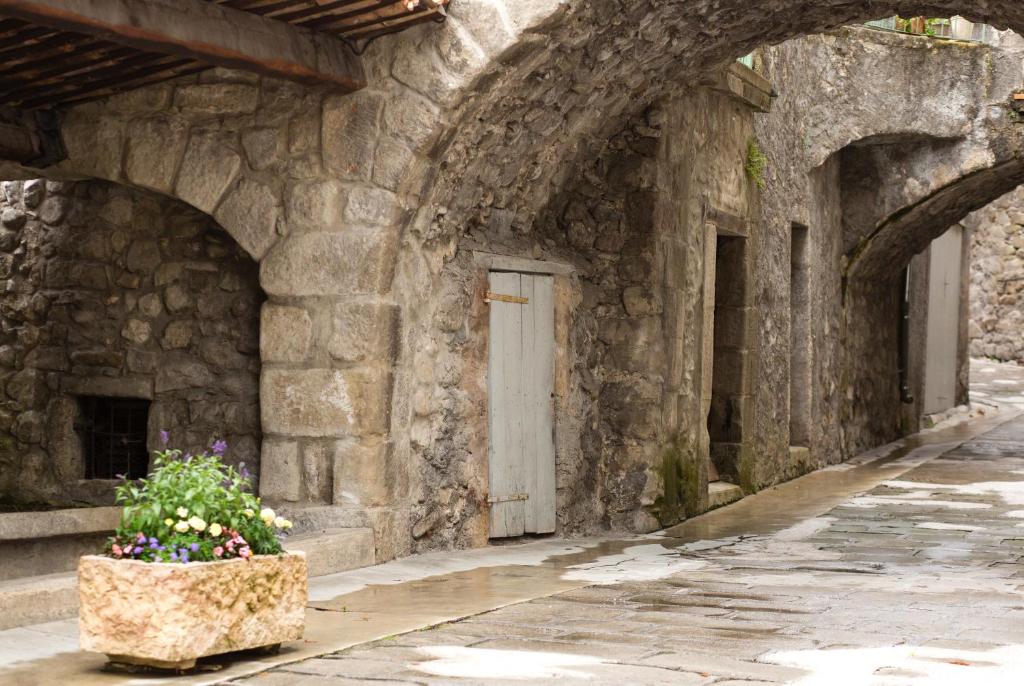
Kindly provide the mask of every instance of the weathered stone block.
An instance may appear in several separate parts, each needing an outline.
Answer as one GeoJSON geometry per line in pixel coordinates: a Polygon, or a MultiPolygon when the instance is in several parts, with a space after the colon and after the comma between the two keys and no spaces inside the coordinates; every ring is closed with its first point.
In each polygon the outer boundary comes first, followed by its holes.
{"type": "Polygon", "coordinates": [[[368,445],[347,441],[336,444],[333,456],[333,503],[338,504],[348,504],[375,507],[389,504],[389,472],[388,467],[389,447],[387,443],[368,445]]]}
{"type": "Polygon", "coordinates": [[[128,126],[127,137],[128,142],[125,166],[125,175],[129,181],[137,185],[165,193],[171,192],[179,160],[184,150],[186,132],[180,123],[154,119],[133,122],[128,126]]]}
{"type": "Polygon", "coordinates": [[[187,348],[192,338],[192,322],[185,320],[170,322],[165,329],[161,344],[163,348],[169,350],[187,348]]]}
{"type": "Polygon", "coordinates": [[[401,209],[396,196],[389,191],[377,188],[360,186],[352,188],[349,193],[344,213],[344,219],[348,225],[365,226],[386,226],[394,222],[399,216],[401,209]]]}
{"type": "Polygon", "coordinates": [[[328,444],[320,443],[307,443],[302,449],[302,482],[304,486],[306,498],[311,502],[330,503],[332,499],[333,467],[333,455],[328,444]]]}
{"type": "Polygon", "coordinates": [[[208,84],[195,84],[178,87],[174,96],[174,105],[184,110],[210,114],[241,114],[254,112],[258,105],[259,91],[257,87],[248,84],[232,83],[212,83],[208,84]]]}
{"type": "Polygon", "coordinates": [[[271,189],[257,182],[245,179],[226,197],[215,213],[215,218],[256,261],[262,259],[277,238],[276,227],[278,216],[278,201],[271,189]]]}
{"type": "Polygon", "coordinates": [[[426,144],[438,118],[438,106],[411,90],[406,89],[396,96],[389,98],[384,109],[384,122],[387,130],[394,135],[407,140],[412,143],[415,148],[420,149],[426,144]]]}
{"type": "Polygon", "coordinates": [[[289,236],[267,254],[261,265],[261,283],[268,294],[282,296],[375,294],[387,290],[392,279],[397,241],[395,234],[390,231],[362,229],[351,229],[341,233],[325,233],[321,232],[289,236]]]}
{"type": "Polygon", "coordinates": [[[288,197],[288,225],[293,229],[331,230],[339,228],[344,202],[343,187],[341,183],[333,180],[296,183],[292,188],[288,197]]]}
{"type": "Polygon", "coordinates": [[[306,370],[272,369],[263,368],[260,389],[262,424],[266,433],[291,436],[342,437],[349,435],[382,434],[387,428],[391,384],[389,375],[381,371],[316,369],[306,370]]]}
{"type": "Polygon", "coordinates": [[[69,160],[62,166],[73,166],[78,173],[90,173],[102,179],[115,180],[120,178],[125,135],[124,130],[124,123],[113,118],[78,113],[72,108],[66,114],[66,118],[61,127],[61,136],[67,150],[69,160]]]}
{"type": "Polygon", "coordinates": [[[176,185],[176,192],[178,197],[204,212],[211,214],[228,188],[233,183],[241,165],[241,159],[239,155],[213,136],[207,135],[193,135],[185,151],[176,185]]]}
{"type": "Polygon", "coordinates": [[[157,242],[153,240],[136,240],[131,245],[126,256],[126,266],[130,271],[139,272],[150,272],[161,262],[161,256],[159,246],[157,242]]]}
{"type": "Polygon", "coordinates": [[[264,128],[242,132],[242,145],[250,166],[257,171],[267,169],[280,162],[284,159],[285,149],[285,137],[279,128],[264,128]]]}
{"type": "Polygon", "coordinates": [[[328,169],[344,179],[357,180],[368,180],[371,173],[371,165],[379,131],[379,122],[384,100],[383,94],[364,90],[347,95],[328,98],[324,103],[322,115],[322,140],[324,161],[328,169]]]}
{"type": "Polygon", "coordinates": [[[307,311],[299,307],[264,304],[261,311],[260,338],[261,359],[268,362],[299,362],[307,359],[312,339],[312,321],[307,311]]]}
{"type": "Polygon", "coordinates": [[[116,660],[166,667],[190,667],[198,657],[267,646],[301,639],[304,630],[307,595],[307,566],[303,553],[289,553],[279,556],[256,556],[252,558],[184,564],[152,563],[95,556],[81,557],[78,571],[80,604],[79,625],[82,650],[105,653],[116,660]]]}
{"type": "Polygon", "coordinates": [[[358,362],[367,359],[392,360],[396,352],[399,310],[397,306],[383,303],[361,303],[341,302],[334,307],[332,333],[328,346],[329,354],[336,359],[348,362],[358,362]]]}
{"type": "Polygon", "coordinates": [[[302,491],[299,453],[298,444],[294,441],[271,439],[264,439],[262,448],[260,462],[260,496],[273,501],[284,501],[295,502],[300,500],[302,491]]]}

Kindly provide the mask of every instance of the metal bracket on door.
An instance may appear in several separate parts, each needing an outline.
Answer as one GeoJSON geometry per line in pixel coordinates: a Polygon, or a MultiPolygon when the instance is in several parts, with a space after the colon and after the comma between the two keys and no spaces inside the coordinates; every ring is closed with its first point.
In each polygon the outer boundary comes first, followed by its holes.
{"type": "Polygon", "coordinates": [[[489,303],[493,301],[498,301],[519,304],[529,304],[529,299],[525,297],[515,296],[496,293],[486,291],[484,295],[484,302],[489,303]]]}
{"type": "Polygon", "coordinates": [[[514,494],[506,496],[496,496],[488,497],[487,502],[491,504],[506,502],[521,501],[525,501],[529,499],[529,495],[525,493],[521,493],[519,494],[514,494]]]}

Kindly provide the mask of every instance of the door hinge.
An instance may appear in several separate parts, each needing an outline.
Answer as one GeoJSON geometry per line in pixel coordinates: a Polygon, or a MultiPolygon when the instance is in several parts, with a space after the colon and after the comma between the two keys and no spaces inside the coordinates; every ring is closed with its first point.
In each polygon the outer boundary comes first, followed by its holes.
{"type": "Polygon", "coordinates": [[[487,502],[491,504],[506,502],[521,501],[525,501],[529,499],[529,495],[525,493],[519,493],[506,496],[494,496],[488,497],[487,502]]]}
{"type": "Polygon", "coordinates": [[[529,299],[525,297],[508,295],[490,292],[491,291],[486,291],[484,295],[484,302],[488,303],[492,301],[497,301],[521,304],[529,304],[529,299]]]}

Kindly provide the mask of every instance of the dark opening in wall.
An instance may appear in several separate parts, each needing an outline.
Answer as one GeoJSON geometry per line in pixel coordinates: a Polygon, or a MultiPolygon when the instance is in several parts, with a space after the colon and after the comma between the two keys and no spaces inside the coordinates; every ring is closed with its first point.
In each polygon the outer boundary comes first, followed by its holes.
{"type": "Polygon", "coordinates": [[[811,360],[812,348],[810,328],[810,267],[808,255],[808,228],[794,223],[791,228],[790,333],[790,445],[804,447],[809,445],[811,410],[811,360]]]}
{"type": "Polygon", "coordinates": [[[79,400],[79,420],[76,429],[81,437],[86,479],[115,479],[123,475],[128,479],[144,478],[148,472],[149,457],[147,447],[147,430],[150,401],[143,399],[82,396],[79,400]]]}

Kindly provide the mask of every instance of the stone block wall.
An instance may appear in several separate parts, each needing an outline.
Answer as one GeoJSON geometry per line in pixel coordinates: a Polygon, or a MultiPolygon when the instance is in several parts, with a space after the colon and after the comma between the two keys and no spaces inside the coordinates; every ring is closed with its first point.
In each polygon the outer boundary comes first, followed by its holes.
{"type": "Polygon", "coordinates": [[[220,438],[229,441],[228,461],[258,475],[260,442],[258,317],[262,300],[256,264],[214,220],[179,201],[105,182],[61,182],[36,180],[3,182],[0,209],[0,393],[0,499],[63,504],[112,502],[112,481],[85,480],[79,400],[82,395],[149,399],[148,449],[160,447],[159,431],[168,430],[173,446],[195,453],[220,438]]]}
{"type": "Polygon", "coordinates": [[[970,306],[969,332],[971,355],[996,359],[1002,361],[1024,363],[1024,187],[997,200],[985,208],[970,215],[963,223],[971,232],[970,306]]]}

